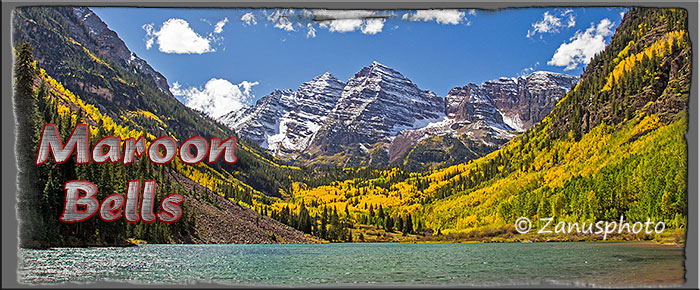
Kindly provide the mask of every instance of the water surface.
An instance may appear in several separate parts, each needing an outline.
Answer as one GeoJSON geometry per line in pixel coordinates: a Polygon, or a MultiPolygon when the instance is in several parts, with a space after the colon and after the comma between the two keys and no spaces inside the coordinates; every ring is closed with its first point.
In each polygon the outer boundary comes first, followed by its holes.
{"type": "Polygon", "coordinates": [[[637,243],[601,242],[541,243],[431,244],[371,244],[367,243],[292,245],[148,245],[124,248],[59,248],[44,250],[21,249],[20,254],[19,283],[45,283],[119,281],[143,284],[173,284],[207,282],[231,285],[356,285],[470,285],[483,286],[509,284],[563,284],[605,286],[675,285],[684,283],[684,247],[637,243]]]}

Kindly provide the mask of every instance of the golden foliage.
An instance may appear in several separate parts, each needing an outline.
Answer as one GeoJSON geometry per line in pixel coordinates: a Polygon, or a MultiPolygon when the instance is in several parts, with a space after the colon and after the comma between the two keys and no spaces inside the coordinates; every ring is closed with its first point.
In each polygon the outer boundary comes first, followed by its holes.
{"type": "Polygon", "coordinates": [[[645,56],[650,59],[655,58],[659,58],[671,53],[670,49],[671,45],[674,41],[683,41],[686,37],[686,32],[683,30],[667,32],[663,37],[657,40],[649,46],[645,47],[643,51],[631,56],[627,56],[630,48],[635,43],[632,41],[619,53],[617,58],[613,61],[618,63],[608,77],[605,85],[602,90],[606,91],[611,89],[613,84],[622,77],[624,73],[631,71],[635,65],[640,64],[645,56]]]}

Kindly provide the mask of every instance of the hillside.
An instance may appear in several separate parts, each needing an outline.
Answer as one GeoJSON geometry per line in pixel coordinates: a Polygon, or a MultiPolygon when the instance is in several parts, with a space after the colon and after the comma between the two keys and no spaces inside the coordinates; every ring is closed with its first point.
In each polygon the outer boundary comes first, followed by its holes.
{"type": "Polygon", "coordinates": [[[400,169],[384,170],[371,170],[356,178],[313,188],[299,187],[288,200],[275,206],[293,208],[302,204],[314,213],[326,207],[347,209],[351,223],[391,228],[393,221],[412,219],[413,230],[426,233],[445,233],[475,235],[481,231],[514,233],[512,225],[517,217],[524,216],[536,221],[540,217],[555,217],[555,221],[577,221],[618,220],[622,214],[631,221],[664,221],[669,228],[683,228],[687,221],[687,146],[684,138],[688,123],[687,113],[691,76],[691,47],[686,30],[687,11],[678,9],[634,8],[626,14],[606,49],[591,60],[577,85],[558,102],[550,114],[532,128],[505,144],[502,148],[476,160],[446,168],[419,173],[411,173],[400,169]],[[381,219],[374,210],[382,207],[381,219]]]}
{"type": "MultiPolygon", "coordinates": [[[[41,166],[34,187],[43,194],[31,197],[29,209],[49,214],[40,215],[46,220],[36,223],[22,241],[25,246],[93,245],[121,243],[128,237],[159,243],[179,242],[226,243],[310,242],[302,233],[253,211],[255,204],[272,203],[270,196],[277,195],[294,180],[304,180],[305,170],[284,165],[255,145],[243,140],[236,148],[237,163],[231,165],[223,163],[188,165],[179,163],[162,166],[139,162],[124,167],[112,164],[97,164],[79,165],[71,163],[41,166]],[[71,179],[99,180],[100,197],[112,192],[124,194],[125,183],[135,176],[156,179],[162,195],[173,190],[184,195],[187,216],[173,224],[126,224],[122,221],[109,223],[93,219],[83,225],[58,224],[64,194],[60,184],[71,179]]],[[[32,78],[32,88],[15,95],[15,103],[36,107],[37,117],[24,117],[39,126],[27,130],[40,130],[43,123],[56,123],[65,141],[76,122],[89,124],[92,145],[103,136],[135,137],[144,135],[148,143],[158,136],[172,136],[176,141],[199,135],[205,138],[236,136],[232,130],[181,104],[169,92],[164,77],[131,52],[118,37],[87,8],[55,7],[29,7],[15,10],[13,17],[15,50],[26,58],[37,60],[22,70],[32,78]]],[[[17,116],[35,116],[31,112],[17,116]]],[[[38,139],[30,141],[37,145],[38,139]]]]}

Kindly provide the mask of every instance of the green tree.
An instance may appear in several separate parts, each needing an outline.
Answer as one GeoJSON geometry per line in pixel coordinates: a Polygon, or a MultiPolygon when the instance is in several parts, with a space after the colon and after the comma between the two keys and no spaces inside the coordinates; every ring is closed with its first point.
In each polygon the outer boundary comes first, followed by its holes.
{"type": "Polygon", "coordinates": [[[394,223],[393,219],[389,216],[388,215],[385,219],[384,223],[384,227],[387,232],[392,232],[393,230],[394,223]]]}
{"type": "Polygon", "coordinates": [[[410,234],[414,232],[413,229],[413,225],[412,218],[410,214],[408,214],[404,223],[404,232],[410,234]]]}
{"type": "Polygon", "coordinates": [[[40,174],[39,167],[35,165],[34,160],[40,136],[41,117],[38,110],[37,97],[34,91],[34,79],[36,75],[36,70],[32,54],[34,49],[26,41],[17,48],[15,61],[14,104],[16,120],[16,140],[15,147],[17,154],[18,178],[18,212],[20,219],[20,246],[25,247],[39,246],[45,237],[42,213],[42,205],[41,200],[44,190],[45,178],[40,174]]]}

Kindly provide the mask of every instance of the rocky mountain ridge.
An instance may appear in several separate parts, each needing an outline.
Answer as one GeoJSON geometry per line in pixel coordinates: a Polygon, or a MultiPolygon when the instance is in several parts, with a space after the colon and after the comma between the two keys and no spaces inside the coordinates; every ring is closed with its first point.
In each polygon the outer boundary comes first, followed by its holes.
{"type": "MultiPolygon", "coordinates": [[[[445,120],[419,129],[402,131],[392,142],[389,149],[389,161],[394,162],[403,158],[404,165],[409,157],[431,163],[431,158],[411,157],[404,154],[411,148],[415,148],[420,142],[438,136],[446,136],[459,139],[464,146],[464,154],[453,156],[456,152],[443,152],[440,158],[435,158],[451,164],[461,160],[482,156],[498,148],[517,135],[542,120],[577,81],[576,77],[545,71],[537,71],[529,75],[516,78],[507,78],[503,77],[477,85],[473,83],[452,89],[445,98],[445,120]]],[[[443,149],[429,146],[425,149],[434,152],[443,149]]]]}
{"type": "Polygon", "coordinates": [[[375,61],[370,65],[363,68],[345,83],[327,72],[302,85],[296,90],[278,90],[258,100],[255,105],[230,112],[218,120],[235,130],[244,137],[250,138],[277,156],[309,165],[329,165],[358,166],[369,165],[386,166],[406,157],[405,153],[422,141],[434,137],[447,135],[460,141],[472,155],[464,158],[479,157],[497,148],[515,136],[540,121],[577,80],[575,77],[557,73],[540,71],[516,78],[501,78],[478,85],[471,83],[462,87],[454,87],[443,100],[433,92],[421,89],[398,71],[375,61]]]}

